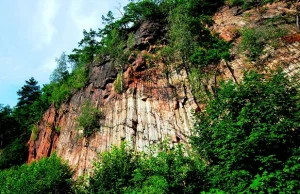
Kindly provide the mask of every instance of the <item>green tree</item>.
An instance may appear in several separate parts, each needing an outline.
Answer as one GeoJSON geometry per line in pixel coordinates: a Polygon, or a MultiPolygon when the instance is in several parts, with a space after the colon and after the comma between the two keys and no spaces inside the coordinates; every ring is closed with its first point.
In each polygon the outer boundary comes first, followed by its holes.
{"type": "MultiPolygon", "coordinates": [[[[40,115],[40,111],[31,111],[34,110],[40,109],[36,107],[34,109],[32,105],[36,102],[34,101],[36,101],[40,99],[41,93],[40,87],[37,82],[33,77],[28,80],[28,82],[26,79],[25,84],[17,93],[19,96],[18,100],[19,100],[14,111],[14,115],[16,119],[17,119],[21,126],[21,128],[27,130],[31,124],[32,125],[35,122],[40,115]]],[[[34,104],[37,105],[39,104],[34,104]]]]}
{"type": "Polygon", "coordinates": [[[168,142],[165,142],[161,144],[156,146],[149,150],[145,153],[141,153],[140,157],[138,157],[137,164],[138,164],[133,174],[133,179],[130,181],[133,182],[133,187],[131,188],[131,192],[136,193],[194,193],[199,193],[204,184],[203,179],[202,173],[203,167],[203,163],[198,156],[191,151],[186,150],[184,146],[180,145],[175,146],[171,149],[169,144],[165,144],[168,142]]]}
{"type": "Polygon", "coordinates": [[[19,108],[33,104],[35,100],[39,98],[41,92],[40,90],[40,86],[39,86],[37,81],[32,77],[27,81],[26,79],[25,84],[17,93],[19,97],[18,100],[19,100],[16,107],[19,108]]]}
{"type": "Polygon", "coordinates": [[[89,184],[88,189],[89,193],[123,193],[133,184],[129,181],[133,178],[132,177],[133,172],[137,164],[135,160],[134,153],[133,151],[128,149],[125,143],[122,143],[120,147],[121,148],[113,147],[110,152],[105,152],[99,155],[98,161],[94,164],[94,169],[93,176],[89,180],[89,184]]]}
{"type": "Polygon", "coordinates": [[[50,76],[50,80],[51,82],[55,82],[57,83],[67,79],[68,75],[69,75],[68,68],[68,56],[67,56],[64,51],[59,58],[56,58],[57,67],[54,70],[50,76]]]}
{"type": "Polygon", "coordinates": [[[54,154],[48,158],[44,158],[37,162],[34,162],[29,165],[25,164],[19,167],[9,169],[0,171],[0,189],[1,193],[10,194],[20,193],[29,194],[52,193],[72,193],[72,176],[73,174],[69,166],[54,154]]]}
{"type": "Polygon", "coordinates": [[[300,188],[299,165],[300,127],[299,86],[290,81],[281,70],[273,75],[264,75],[253,72],[246,73],[244,80],[239,86],[231,82],[223,83],[214,100],[211,101],[204,112],[198,115],[198,121],[195,127],[195,136],[192,138],[194,147],[205,161],[208,163],[206,176],[208,183],[205,190],[209,191],[213,187],[230,193],[247,192],[260,192],[277,193],[289,191],[288,193],[296,193],[300,188]]]}
{"type": "Polygon", "coordinates": [[[15,139],[15,137],[21,133],[19,124],[15,118],[12,114],[12,109],[8,106],[4,106],[0,104],[0,148],[2,148],[9,144],[10,143],[15,139]]]}
{"type": "Polygon", "coordinates": [[[22,135],[22,131],[20,130],[20,126],[18,122],[14,116],[12,114],[12,109],[8,106],[6,106],[0,105],[0,169],[8,168],[15,165],[19,165],[25,162],[26,161],[27,153],[26,141],[22,135]]]}
{"type": "MultiPolygon", "coordinates": [[[[23,137],[15,137],[14,141],[3,148],[0,152],[0,169],[4,169],[9,168],[13,166],[20,165],[26,162],[28,151],[26,144],[26,139],[23,137]]],[[[20,134],[17,135],[21,136],[20,134]]]]}

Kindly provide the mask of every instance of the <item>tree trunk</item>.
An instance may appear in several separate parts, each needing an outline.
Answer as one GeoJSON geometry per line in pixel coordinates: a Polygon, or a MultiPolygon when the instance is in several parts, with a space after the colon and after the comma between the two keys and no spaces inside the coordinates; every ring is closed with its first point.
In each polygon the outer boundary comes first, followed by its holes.
{"type": "Polygon", "coordinates": [[[234,74],[234,71],[233,70],[230,66],[226,60],[225,63],[231,74],[236,84],[239,85],[239,84],[234,74]]]}

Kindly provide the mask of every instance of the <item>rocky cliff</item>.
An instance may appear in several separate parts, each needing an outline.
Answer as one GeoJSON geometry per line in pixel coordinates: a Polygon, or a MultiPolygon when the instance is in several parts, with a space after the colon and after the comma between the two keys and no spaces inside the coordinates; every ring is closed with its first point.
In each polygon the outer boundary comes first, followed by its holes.
{"type": "MultiPolygon", "coordinates": [[[[192,95],[184,72],[172,72],[167,75],[163,72],[165,64],[158,62],[150,68],[144,56],[152,54],[145,50],[137,54],[137,56],[131,55],[129,58],[129,64],[125,69],[123,75],[123,91],[121,94],[117,93],[114,87],[118,73],[112,62],[108,59],[90,65],[89,81],[86,87],[74,94],[69,101],[64,103],[57,109],[53,106],[45,113],[42,120],[37,124],[38,130],[36,139],[31,138],[29,142],[29,155],[28,162],[40,159],[41,157],[48,156],[54,151],[71,165],[79,175],[83,174],[86,170],[91,168],[92,162],[98,153],[110,149],[112,145],[118,145],[124,140],[130,143],[128,144],[137,150],[142,150],[151,144],[154,144],[170,137],[171,143],[186,142],[192,126],[192,110],[197,108],[192,95]],[[78,130],[78,125],[76,121],[81,111],[82,104],[87,101],[91,101],[103,114],[100,122],[101,126],[99,130],[90,137],[86,138],[82,136],[82,131],[78,130]]],[[[146,44],[156,36],[156,29],[150,26],[156,26],[147,22],[137,30],[135,35],[137,44],[140,48],[147,48],[146,44]]]]}
{"type": "MultiPolygon", "coordinates": [[[[123,91],[120,95],[115,88],[118,71],[112,61],[108,59],[103,59],[90,65],[89,70],[89,80],[87,85],[71,97],[69,101],[62,104],[58,109],[51,106],[37,125],[38,130],[36,138],[32,136],[29,142],[29,152],[28,163],[50,154],[55,151],[75,169],[77,175],[81,175],[90,169],[97,154],[110,149],[112,145],[118,145],[123,141],[127,141],[129,145],[137,150],[143,150],[149,146],[170,137],[170,143],[187,142],[192,124],[192,111],[199,108],[193,97],[186,73],[182,71],[165,72],[165,64],[158,60],[151,63],[147,60],[147,56],[156,57],[150,51],[156,47],[151,46],[159,36],[162,28],[158,23],[144,22],[135,33],[136,46],[141,51],[129,57],[128,63],[123,72],[123,91]],[[78,124],[75,120],[80,116],[82,104],[90,100],[104,115],[99,121],[101,126],[98,131],[88,138],[82,137],[82,131],[78,130],[78,124]]],[[[233,79],[237,82],[241,81],[243,71],[251,69],[259,69],[263,71],[283,67],[290,73],[300,68],[299,62],[300,50],[299,34],[296,34],[295,29],[292,24],[287,24],[292,28],[289,36],[282,39],[276,48],[266,47],[266,53],[256,62],[249,61],[243,54],[238,52],[237,44],[241,41],[237,31],[246,26],[257,26],[265,19],[271,18],[279,14],[289,14],[285,4],[277,3],[272,5],[262,14],[258,14],[260,10],[249,10],[241,13],[237,8],[222,7],[214,16],[215,24],[209,28],[213,31],[218,32],[223,39],[232,42],[235,46],[231,49],[232,59],[229,63],[222,62],[216,66],[208,80],[204,81],[209,89],[220,79],[233,79]]]]}

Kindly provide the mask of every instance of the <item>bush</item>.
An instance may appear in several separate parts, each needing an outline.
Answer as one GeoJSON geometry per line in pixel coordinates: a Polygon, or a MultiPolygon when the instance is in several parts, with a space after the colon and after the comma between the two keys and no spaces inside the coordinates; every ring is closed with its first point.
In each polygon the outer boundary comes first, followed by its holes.
{"type": "Polygon", "coordinates": [[[146,153],[140,153],[138,154],[127,148],[125,143],[122,143],[120,148],[113,147],[111,151],[102,153],[94,165],[94,170],[92,176],[89,178],[85,187],[89,193],[199,193],[203,185],[202,176],[203,162],[196,157],[187,154],[186,150],[181,146],[176,146],[171,150],[167,145],[160,144],[152,148],[146,153]]]}
{"type": "Polygon", "coordinates": [[[0,169],[10,168],[11,167],[16,165],[20,165],[26,162],[27,156],[27,152],[28,154],[27,148],[24,142],[24,140],[22,140],[19,138],[17,138],[10,144],[0,151],[0,169]]]}
{"type": "Polygon", "coordinates": [[[114,84],[115,91],[120,94],[123,92],[123,74],[121,71],[119,74],[118,72],[117,78],[114,84]]]}
{"type": "Polygon", "coordinates": [[[114,147],[112,148],[111,152],[105,152],[100,155],[97,162],[95,162],[93,176],[89,178],[89,185],[88,189],[89,193],[124,193],[128,187],[132,185],[131,181],[133,172],[136,167],[137,163],[133,151],[128,149],[125,143],[122,143],[120,148],[114,147]]]}
{"type": "Polygon", "coordinates": [[[100,126],[100,122],[99,121],[101,117],[101,113],[97,108],[93,107],[93,106],[90,101],[88,101],[84,103],[82,107],[81,113],[78,118],[77,121],[80,127],[83,128],[83,133],[84,137],[88,137],[93,134],[96,130],[98,130],[100,126]]]}
{"type": "Polygon", "coordinates": [[[11,194],[20,193],[29,194],[52,193],[72,193],[71,189],[72,183],[72,172],[68,166],[68,165],[63,162],[54,154],[48,158],[44,158],[37,162],[33,162],[33,163],[29,165],[25,164],[19,167],[13,168],[6,170],[0,171],[0,189],[1,193],[11,194]]]}
{"type": "Polygon", "coordinates": [[[132,193],[199,193],[204,184],[203,179],[202,172],[204,168],[203,162],[200,160],[199,156],[194,157],[192,152],[188,152],[182,145],[176,146],[174,148],[170,148],[169,145],[163,143],[148,152],[141,155],[138,159],[138,163],[137,167],[134,171],[132,182],[133,182],[134,187],[130,188],[132,193]]]}
{"type": "Polygon", "coordinates": [[[290,81],[283,72],[279,71],[272,75],[263,75],[253,72],[246,73],[243,82],[239,85],[234,84],[233,82],[223,83],[215,99],[208,104],[206,111],[200,114],[196,123],[195,134],[192,138],[194,147],[205,161],[209,164],[206,169],[208,182],[205,186],[207,191],[212,188],[217,188],[230,193],[248,192],[251,193],[286,193],[286,191],[296,191],[300,189],[299,165],[300,127],[299,129],[300,117],[300,102],[298,90],[294,87],[294,83],[290,81]]]}
{"type": "Polygon", "coordinates": [[[246,56],[248,56],[251,60],[255,60],[262,54],[264,49],[267,44],[271,44],[271,45],[276,47],[276,43],[280,37],[282,37],[286,35],[288,30],[275,27],[261,26],[263,27],[255,28],[245,28],[241,31],[242,39],[240,46],[241,50],[246,52],[246,56]]]}

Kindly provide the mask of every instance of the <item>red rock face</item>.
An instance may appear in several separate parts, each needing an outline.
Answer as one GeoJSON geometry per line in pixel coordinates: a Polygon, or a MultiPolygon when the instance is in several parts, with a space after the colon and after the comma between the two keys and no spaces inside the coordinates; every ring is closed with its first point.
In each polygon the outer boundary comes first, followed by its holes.
{"type": "Polygon", "coordinates": [[[54,106],[51,106],[48,111],[44,114],[43,119],[35,126],[39,129],[38,130],[37,134],[31,136],[31,138],[28,143],[29,147],[29,151],[28,160],[29,163],[35,160],[39,160],[43,157],[50,156],[51,153],[55,150],[57,143],[58,138],[58,134],[55,129],[56,123],[56,111],[54,106]],[[34,136],[36,136],[36,138],[34,141],[34,136]]]}
{"type": "Polygon", "coordinates": [[[74,94],[68,103],[64,103],[58,110],[53,105],[48,110],[41,121],[37,124],[38,132],[36,140],[32,138],[29,142],[29,152],[28,163],[43,157],[48,156],[54,151],[71,165],[75,170],[77,175],[81,175],[85,172],[90,170],[92,166],[92,161],[96,158],[97,154],[110,149],[112,145],[118,145],[123,141],[127,141],[129,145],[137,150],[145,150],[150,144],[154,144],[169,138],[171,143],[183,142],[187,143],[187,138],[190,134],[192,115],[192,110],[196,109],[197,105],[194,101],[184,72],[173,72],[167,77],[162,73],[163,64],[156,64],[151,68],[147,68],[146,62],[142,55],[139,55],[126,70],[123,75],[123,82],[124,92],[121,94],[116,93],[114,89],[114,84],[116,75],[113,70],[109,61],[101,64],[94,64],[90,71],[90,82],[88,86],[74,94]],[[88,138],[83,137],[76,120],[80,114],[82,104],[86,101],[91,101],[97,108],[103,112],[104,117],[100,119],[101,126],[98,131],[88,138]],[[59,133],[54,130],[60,128],[59,133]]]}

